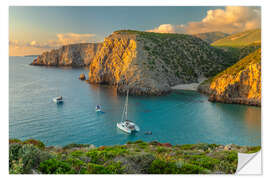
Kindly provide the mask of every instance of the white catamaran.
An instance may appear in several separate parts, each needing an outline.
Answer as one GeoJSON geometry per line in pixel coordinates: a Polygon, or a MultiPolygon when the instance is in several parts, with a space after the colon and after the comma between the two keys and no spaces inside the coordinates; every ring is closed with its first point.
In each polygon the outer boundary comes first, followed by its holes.
{"type": "Polygon", "coordinates": [[[128,119],[128,96],[129,90],[127,90],[127,95],[125,104],[122,116],[121,122],[119,122],[117,123],[117,127],[123,131],[130,134],[131,133],[135,132],[140,131],[140,129],[138,125],[137,125],[133,122],[129,120],[128,119]]]}

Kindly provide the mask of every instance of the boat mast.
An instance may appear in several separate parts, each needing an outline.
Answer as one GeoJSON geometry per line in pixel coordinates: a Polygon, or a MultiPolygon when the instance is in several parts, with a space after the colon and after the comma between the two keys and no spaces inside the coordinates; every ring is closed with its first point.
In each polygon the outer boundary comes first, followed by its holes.
{"type": "Polygon", "coordinates": [[[126,106],[125,111],[126,109],[125,113],[126,117],[126,121],[128,118],[128,100],[129,88],[127,91],[126,103],[125,106],[126,106]]]}

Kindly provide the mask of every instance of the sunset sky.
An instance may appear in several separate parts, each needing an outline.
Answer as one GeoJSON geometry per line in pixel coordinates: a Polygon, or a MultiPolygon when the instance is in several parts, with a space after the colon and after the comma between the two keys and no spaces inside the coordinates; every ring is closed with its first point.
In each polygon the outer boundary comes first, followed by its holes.
{"type": "Polygon", "coordinates": [[[231,7],[216,7],[212,6],[194,7],[106,7],[13,7],[9,7],[9,38],[10,56],[18,56],[34,54],[40,54],[45,51],[67,44],[89,42],[101,42],[107,36],[116,30],[123,29],[130,29],[166,33],[183,33],[192,34],[205,32],[218,31],[229,33],[233,33],[251,29],[260,28],[261,24],[261,9],[258,7],[241,7],[237,6],[231,7]]]}

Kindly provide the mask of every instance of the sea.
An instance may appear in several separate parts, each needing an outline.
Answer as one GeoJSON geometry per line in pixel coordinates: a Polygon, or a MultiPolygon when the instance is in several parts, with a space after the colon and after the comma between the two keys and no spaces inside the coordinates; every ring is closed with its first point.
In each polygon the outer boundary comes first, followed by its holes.
{"type": "Polygon", "coordinates": [[[176,145],[182,144],[206,143],[247,145],[252,146],[257,145],[261,145],[261,108],[252,106],[216,103],[209,102],[207,96],[194,91],[190,91],[176,90],[169,94],[164,96],[153,97],[133,96],[129,96],[128,113],[128,118],[138,124],[141,130],[134,134],[127,134],[116,127],[116,123],[121,121],[122,114],[125,102],[125,96],[118,96],[115,87],[100,85],[94,85],[78,79],[79,75],[84,72],[87,77],[88,73],[88,68],[80,68],[33,66],[29,65],[34,58],[29,57],[9,57],[9,138],[17,138],[23,140],[32,138],[40,140],[48,146],[64,146],[71,143],[86,144],[94,144],[95,146],[124,144],[130,141],[142,140],[147,142],[154,141],[176,145]],[[53,102],[53,98],[62,95],[64,102],[63,104],[57,104],[53,102]],[[94,110],[97,104],[102,105],[102,112],[98,113],[94,110]],[[146,135],[145,132],[151,131],[152,135],[146,135]]]}

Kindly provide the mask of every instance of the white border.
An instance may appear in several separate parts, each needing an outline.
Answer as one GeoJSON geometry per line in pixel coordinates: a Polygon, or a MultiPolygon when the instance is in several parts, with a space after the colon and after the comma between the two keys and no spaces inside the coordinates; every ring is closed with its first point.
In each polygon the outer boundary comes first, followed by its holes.
{"type": "Polygon", "coordinates": [[[266,161],[270,159],[269,137],[270,127],[269,111],[270,105],[269,99],[270,93],[269,83],[270,63],[269,49],[270,33],[269,22],[270,14],[269,1],[265,0],[187,0],[183,1],[171,0],[139,0],[135,1],[121,0],[77,0],[66,0],[62,1],[50,0],[17,0],[10,1],[2,0],[0,8],[1,28],[1,35],[0,33],[1,40],[0,57],[1,67],[1,79],[2,87],[0,88],[1,92],[1,106],[0,110],[1,114],[1,128],[0,132],[1,144],[1,164],[0,168],[1,172],[1,177],[4,179],[8,178],[33,179],[39,178],[44,179],[53,178],[51,179],[68,178],[66,179],[83,178],[87,179],[92,178],[103,178],[118,179],[116,180],[127,178],[132,179],[145,178],[149,179],[156,178],[171,178],[176,179],[185,178],[194,179],[200,178],[204,179],[229,178],[242,178],[246,179],[253,178],[268,178],[269,180],[270,171],[268,171],[269,165],[266,161]],[[43,5],[50,6],[62,6],[60,5],[69,6],[214,6],[233,5],[252,6],[250,5],[262,6],[262,82],[262,142],[263,150],[262,148],[263,158],[263,176],[242,176],[228,175],[224,176],[220,175],[212,175],[208,176],[202,175],[173,175],[153,176],[145,175],[126,176],[118,175],[108,176],[104,175],[98,176],[98,175],[72,176],[73,175],[65,176],[33,176],[29,175],[19,176],[12,176],[8,175],[8,156],[7,158],[8,150],[8,7],[13,5],[22,6],[31,6],[29,5],[39,6],[43,5]]]}

